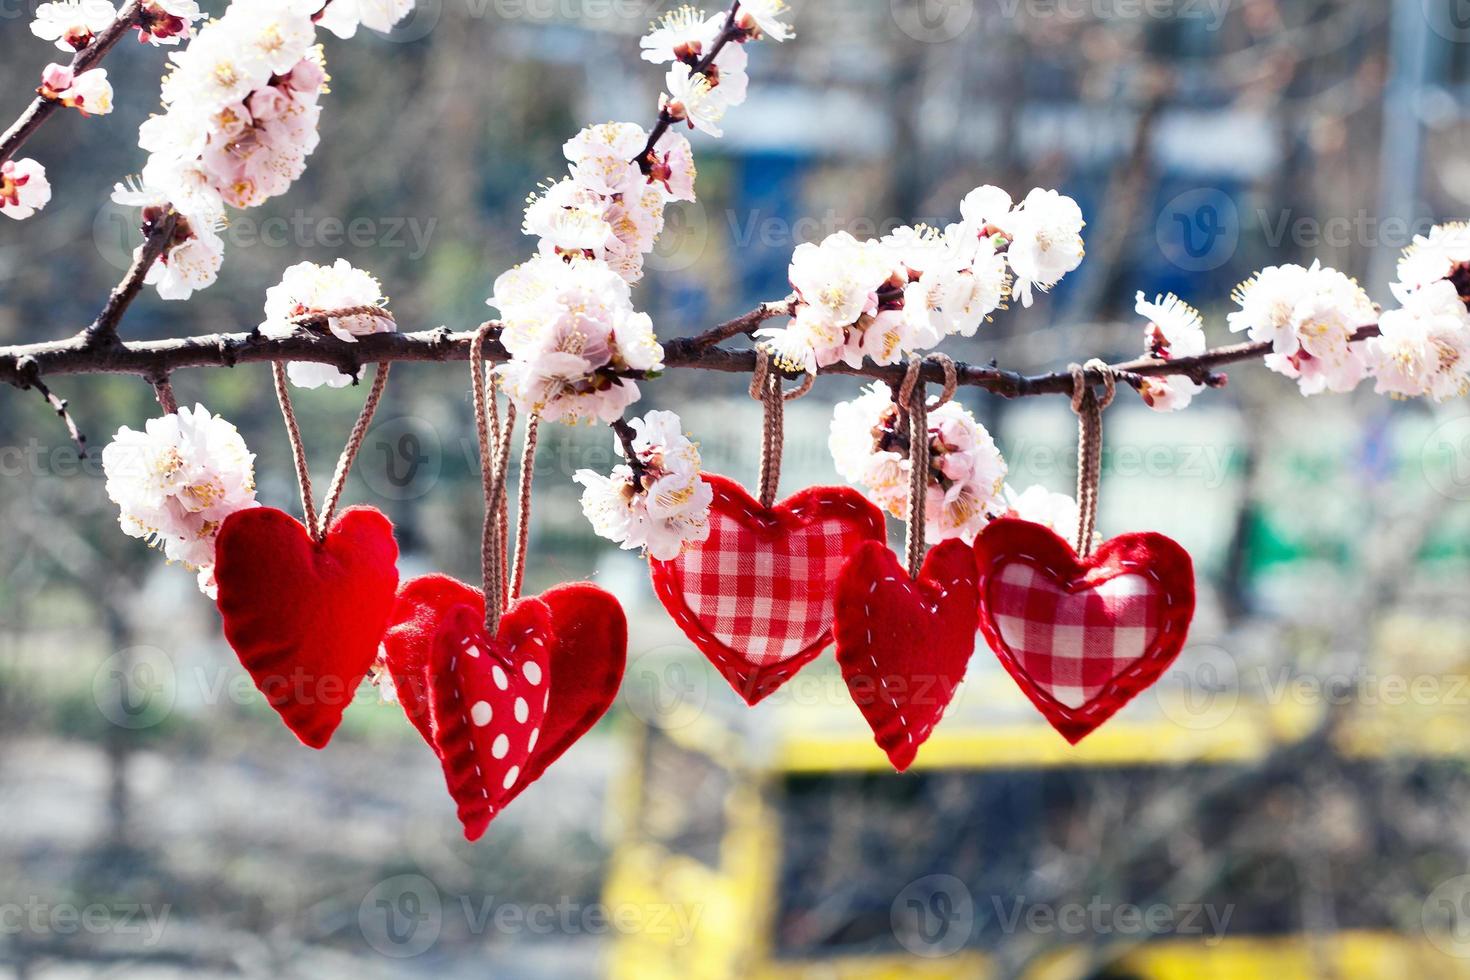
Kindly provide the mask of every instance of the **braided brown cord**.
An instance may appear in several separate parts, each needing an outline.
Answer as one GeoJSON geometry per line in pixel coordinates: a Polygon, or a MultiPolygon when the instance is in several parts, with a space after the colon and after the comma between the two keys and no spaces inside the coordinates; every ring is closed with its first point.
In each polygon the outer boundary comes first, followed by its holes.
{"type": "Polygon", "coordinates": [[[784,444],[784,404],[809,394],[816,377],[808,372],[805,376],[802,384],[788,392],[783,392],[781,372],[770,369],[770,354],[765,348],[756,347],[757,364],[749,390],[751,397],[763,404],[763,426],[762,449],[759,476],[759,498],[763,507],[769,508],[774,505],[779,488],[784,444]]]}
{"type": "Polygon", "coordinates": [[[1110,367],[1100,359],[1091,359],[1084,366],[1074,363],[1069,366],[1073,381],[1072,407],[1079,420],[1078,457],[1078,490],[1079,521],[1076,544],[1077,554],[1085,559],[1093,550],[1101,473],[1101,457],[1102,439],[1101,414],[1114,400],[1116,393],[1116,378],[1110,367]],[[1101,375],[1104,385],[1104,393],[1101,399],[1087,379],[1088,371],[1096,371],[1101,375]]]}
{"type": "Polygon", "coordinates": [[[321,540],[311,481],[299,426],[290,399],[285,365],[279,361],[271,363],[275,390],[287,431],[297,475],[301,498],[305,527],[314,541],[321,540]]]}
{"type": "Polygon", "coordinates": [[[531,513],[534,472],[534,462],[539,430],[539,416],[534,413],[528,416],[520,465],[520,478],[518,503],[517,534],[510,594],[511,601],[519,598],[522,592],[527,552],[531,513]]]}
{"type": "Polygon", "coordinates": [[[396,323],[395,316],[385,308],[374,305],[361,305],[325,310],[308,310],[292,318],[291,323],[298,325],[303,325],[320,320],[324,321],[336,318],[344,318],[356,316],[375,316],[396,323]]]}
{"type": "Polygon", "coordinates": [[[337,464],[328,492],[319,523],[321,534],[325,534],[331,523],[353,463],[360,450],[371,422],[382,397],[391,367],[391,362],[380,362],[372,386],[337,464]]]}
{"type": "Polygon", "coordinates": [[[164,414],[169,415],[178,413],[178,404],[170,381],[166,376],[160,380],[154,383],[155,396],[164,414]]]}
{"type": "Polygon", "coordinates": [[[931,444],[928,427],[928,412],[947,404],[958,390],[957,366],[946,354],[932,353],[923,358],[910,360],[898,396],[899,408],[907,413],[909,440],[910,483],[907,508],[906,553],[910,579],[918,580],[926,547],[925,534],[927,491],[931,460],[931,444]],[[940,363],[945,375],[945,384],[942,392],[932,406],[928,404],[921,379],[922,370],[926,362],[940,363]]]}
{"type": "Polygon", "coordinates": [[[290,396],[285,364],[272,361],[274,386],[287,430],[299,483],[305,526],[313,541],[320,543],[326,534],[336,510],[348,476],[382,396],[391,366],[389,362],[380,363],[367,398],[338,461],[321,514],[315,509],[314,496],[304,445],[290,396]]]}
{"type": "Polygon", "coordinates": [[[501,446],[504,441],[500,426],[498,406],[490,386],[495,382],[486,376],[484,346],[489,335],[498,325],[488,320],[479,329],[472,343],[470,363],[474,411],[482,473],[482,483],[485,511],[482,527],[482,585],[485,595],[485,625],[488,636],[497,635],[505,595],[503,499],[503,470],[501,466],[501,446]]]}

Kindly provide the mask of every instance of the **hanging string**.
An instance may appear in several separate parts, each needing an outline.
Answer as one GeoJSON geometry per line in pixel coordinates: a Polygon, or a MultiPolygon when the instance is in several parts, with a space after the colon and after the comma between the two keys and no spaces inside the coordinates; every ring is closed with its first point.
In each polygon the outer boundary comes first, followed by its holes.
{"type": "Polygon", "coordinates": [[[1073,382],[1072,407],[1079,420],[1078,455],[1078,485],[1077,492],[1079,515],[1076,549],[1078,556],[1086,559],[1093,550],[1101,473],[1101,457],[1102,439],[1101,414],[1114,400],[1116,393],[1116,378],[1111,368],[1100,359],[1091,359],[1085,365],[1071,364],[1069,368],[1073,382]],[[1087,379],[1088,371],[1097,371],[1105,384],[1101,399],[1087,379]]]}
{"type": "Polygon", "coordinates": [[[155,396],[164,414],[169,415],[178,413],[178,404],[169,378],[165,376],[154,384],[155,396]]]}
{"type": "Polygon", "coordinates": [[[898,394],[899,408],[906,413],[909,444],[910,477],[906,521],[906,555],[910,579],[916,580],[920,573],[926,546],[925,541],[926,503],[931,460],[931,449],[927,419],[930,408],[936,409],[951,401],[959,385],[954,361],[944,354],[932,353],[921,359],[910,359],[905,377],[898,394]],[[928,405],[921,381],[922,368],[931,361],[940,365],[944,371],[945,383],[942,393],[933,406],[928,405]]]}
{"type": "Polygon", "coordinates": [[[382,396],[391,367],[389,361],[378,364],[373,384],[336,466],[321,515],[316,510],[312,485],[303,441],[290,396],[286,368],[281,361],[272,362],[274,387],[287,430],[300,489],[305,526],[313,540],[318,543],[322,541],[335,513],[348,476],[382,396]]]}
{"type": "Polygon", "coordinates": [[[359,316],[370,316],[380,318],[396,324],[393,314],[385,308],[374,305],[360,305],[326,310],[314,310],[304,312],[292,318],[290,322],[301,327],[316,323],[327,323],[332,319],[359,316]]]}
{"type": "Polygon", "coordinates": [[[781,372],[770,370],[770,354],[764,348],[756,347],[757,364],[749,390],[751,397],[763,403],[763,432],[759,479],[759,498],[763,508],[773,507],[778,493],[784,445],[784,402],[797,400],[811,391],[815,380],[814,374],[806,374],[801,385],[788,392],[783,392],[781,372]]]}
{"type": "Polygon", "coordinates": [[[539,430],[539,416],[534,413],[528,416],[520,465],[520,480],[518,502],[517,533],[510,596],[512,602],[521,596],[524,578],[532,504],[532,485],[534,477],[534,462],[539,430]]]}
{"type": "Polygon", "coordinates": [[[493,375],[486,377],[484,347],[489,335],[497,326],[492,320],[481,325],[472,343],[470,361],[474,410],[482,472],[482,483],[485,511],[482,530],[481,569],[485,603],[485,627],[489,637],[498,634],[500,616],[504,609],[507,586],[505,550],[508,523],[504,489],[505,464],[508,456],[510,433],[514,423],[514,404],[508,405],[506,423],[502,426],[493,375]]]}

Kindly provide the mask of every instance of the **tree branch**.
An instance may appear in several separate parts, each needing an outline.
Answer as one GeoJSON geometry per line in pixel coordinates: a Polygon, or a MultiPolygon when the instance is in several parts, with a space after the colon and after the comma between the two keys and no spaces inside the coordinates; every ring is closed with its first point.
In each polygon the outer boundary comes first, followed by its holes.
{"type": "MultiPolygon", "coordinates": [[[[110,25],[94,37],[91,43],[73,56],[70,66],[74,73],[78,74],[97,66],[111,49],[123,38],[128,31],[140,22],[143,0],[128,0],[110,25]]],[[[61,107],[62,103],[37,96],[17,120],[0,138],[0,163],[9,160],[51,114],[61,107]]]]}
{"type": "Polygon", "coordinates": [[[180,219],[178,213],[170,209],[148,227],[143,244],[129,269],[119,283],[112,291],[98,318],[87,328],[86,335],[94,342],[110,342],[116,339],[118,324],[131,303],[143,287],[146,275],[170,243],[180,219]]]}
{"type": "MultiPolygon", "coordinates": [[[[28,388],[42,376],[73,374],[131,374],[153,381],[187,368],[232,367],[237,364],[294,360],[333,364],[348,374],[375,362],[467,362],[474,331],[457,333],[441,328],[432,331],[372,334],[347,343],[324,331],[301,331],[287,338],[271,339],[256,332],[215,334],[167,340],[95,344],[87,331],[64,340],[0,348],[0,382],[28,388]]],[[[754,372],[757,360],[753,350],[732,350],[718,346],[719,340],[749,332],[766,319],[786,314],[787,301],[765,304],[740,317],[695,336],[670,340],[665,345],[665,367],[747,374],[754,372]]],[[[1234,363],[1259,358],[1270,352],[1269,342],[1222,346],[1199,355],[1166,361],[1145,357],[1110,365],[1118,379],[1137,387],[1145,377],[1179,376],[1216,387],[1225,382],[1215,369],[1234,363]]],[[[958,383],[1009,398],[1072,393],[1072,377],[1068,369],[1028,376],[993,365],[961,364],[957,366],[958,383]]],[[[820,369],[819,374],[872,378],[894,384],[902,383],[908,364],[902,363],[885,366],[836,364],[820,369]]],[[[505,349],[493,339],[486,343],[486,359],[497,364],[508,359],[505,349]]],[[[944,372],[938,364],[925,364],[922,380],[943,384],[944,372]]],[[[1352,338],[1360,340],[1377,335],[1377,327],[1363,327],[1352,338]]],[[[1089,382],[1102,383],[1100,371],[1088,371],[1089,382]]]]}

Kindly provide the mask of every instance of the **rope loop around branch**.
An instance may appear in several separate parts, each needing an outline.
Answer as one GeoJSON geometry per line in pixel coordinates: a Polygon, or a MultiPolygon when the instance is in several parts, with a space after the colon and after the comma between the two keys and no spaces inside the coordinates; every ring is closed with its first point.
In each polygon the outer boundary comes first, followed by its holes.
{"type": "Polygon", "coordinates": [[[799,387],[783,392],[782,372],[772,369],[770,352],[760,345],[756,349],[756,366],[749,389],[750,396],[763,404],[762,450],[759,477],[759,498],[763,507],[769,508],[774,505],[778,493],[784,442],[784,403],[804,397],[812,388],[816,377],[808,372],[799,387]]]}
{"type": "Polygon", "coordinates": [[[1101,473],[1102,428],[1101,414],[1115,399],[1117,381],[1113,368],[1095,357],[1084,364],[1073,363],[1069,367],[1073,382],[1072,407],[1079,419],[1077,503],[1080,511],[1075,545],[1078,556],[1085,558],[1091,554],[1094,540],[1101,473]],[[1104,387],[1103,395],[1099,397],[1094,387],[1087,378],[1089,372],[1100,373],[1104,387]]]}

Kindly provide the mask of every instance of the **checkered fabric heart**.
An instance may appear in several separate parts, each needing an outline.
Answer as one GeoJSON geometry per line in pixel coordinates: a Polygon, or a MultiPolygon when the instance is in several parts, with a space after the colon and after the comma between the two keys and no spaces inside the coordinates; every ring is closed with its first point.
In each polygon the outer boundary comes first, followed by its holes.
{"type": "Polygon", "coordinates": [[[980,575],[980,629],[1007,670],[1058,731],[1074,743],[1111,717],[1123,704],[1156,681],[1183,647],[1194,608],[1193,564],[1180,545],[1159,534],[1130,534],[1107,541],[1088,559],[1079,559],[1067,543],[1045,527],[1012,518],[995,521],[976,539],[975,548],[980,575]]]}
{"type": "Polygon", "coordinates": [[[850,488],[812,487],[767,510],[735,482],[715,474],[704,475],[714,492],[710,515],[711,537],[669,562],[650,562],[655,591],[680,628],[705,653],[741,696],[752,705],[763,699],[830,644],[833,617],[832,586],[851,553],[865,541],[884,541],[886,530],[881,511],[850,488]]]}

